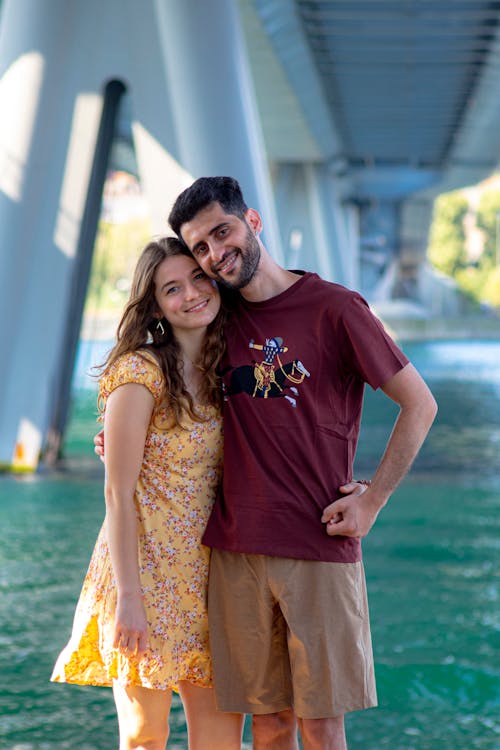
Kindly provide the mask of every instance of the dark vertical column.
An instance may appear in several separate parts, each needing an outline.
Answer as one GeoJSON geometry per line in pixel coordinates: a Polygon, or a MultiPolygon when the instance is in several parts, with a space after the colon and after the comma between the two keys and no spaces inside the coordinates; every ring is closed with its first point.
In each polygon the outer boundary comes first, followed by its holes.
{"type": "Polygon", "coordinates": [[[69,411],[72,379],[94,247],[101,208],[103,190],[121,97],[125,92],[125,86],[119,81],[111,81],[105,86],[103,108],[81,227],[74,267],[71,287],[66,314],[66,325],[59,356],[58,379],[54,389],[54,397],[49,429],[42,459],[46,465],[52,465],[58,460],[69,411]]]}

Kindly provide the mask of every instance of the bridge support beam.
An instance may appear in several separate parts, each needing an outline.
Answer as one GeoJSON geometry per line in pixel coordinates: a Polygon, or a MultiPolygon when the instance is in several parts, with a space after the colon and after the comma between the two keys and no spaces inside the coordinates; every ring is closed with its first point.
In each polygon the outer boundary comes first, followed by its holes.
{"type": "Polygon", "coordinates": [[[4,3],[0,55],[0,107],[2,118],[0,145],[3,176],[0,195],[0,243],[1,247],[0,298],[0,345],[5,361],[0,371],[0,465],[20,469],[30,469],[36,466],[48,424],[49,412],[66,312],[81,215],[102,106],[100,94],[88,92],[77,102],[69,95],[60,57],[61,41],[66,35],[64,3],[54,3],[60,13],[47,13],[47,4],[21,1],[4,3]],[[74,158],[69,172],[65,170],[65,152],[68,148],[74,158]],[[67,143],[76,132],[79,156],[67,143]],[[64,186],[64,173],[69,179],[64,186]]]}
{"type": "Polygon", "coordinates": [[[376,301],[387,300],[392,294],[396,271],[396,261],[399,255],[400,245],[401,203],[396,200],[374,201],[360,202],[360,219],[361,273],[360,285],[362,292],[369,300],[376,301]]]}
{"type": "MultiPolygon", "coordinates": [[[[166,218],[174,196],[196,176],[227,173],[239,178],[248,200],[264,214],[267,243],[278,259],[281,254],[270,183],[236,7],[230,0],[188,0],[173,4],[157,0],[144,4],[111,0],[69,4],[64,0],[4,0],[0,54],[0,342],[4,357],[0,374],[0,466],[28,471],[36,467],[60,397],[61,370],[72,355],[63,347],[64,333],[75,282],[77,250],[84,228],[84,215],[106,84],[111,80],[122,81],[130,95],[133,109],[133,131],[141,179],[152,211],[152,229],[155,234],[167,232],[166,218]]],[[[57,419],[60,426],[66,421],[64,414],[57,419]]]]}
{"type": "Polygon", "coordinates": [[[263,238],[276,260],[282,260],[280,237],[277,225],[271,184],[261,128],[237,5],[233,0],[191,0],[175,3],[167,3],[157,0],[163,52],[169,77],[169,89],[179,148],[179,160],[193,176],[230,175],[239,180],[248,204],[260,211],[264,221],[263,238]]]}
{"type": "Polygon", "coordinates": [[[432,216],[432,203],[428,200],[416,198],[404,200],[386,200],[360,203],[361,263],[361,291],[372,302],[387,302],[393,299],[407,299],[416,304],[421,303],[419,288],[419,271],[425,258],[428,232],[432,216]]]}
{"type": "Polygon", "coordinates": [[[324,278],[354,288],[359,286],[359,266],[357,208],[351,204],[342,202],[334,178],[325,166],[312,164],[282,164],[276,169],[275,192],[287,268],[299,268],[316,271],[324,278]]]}

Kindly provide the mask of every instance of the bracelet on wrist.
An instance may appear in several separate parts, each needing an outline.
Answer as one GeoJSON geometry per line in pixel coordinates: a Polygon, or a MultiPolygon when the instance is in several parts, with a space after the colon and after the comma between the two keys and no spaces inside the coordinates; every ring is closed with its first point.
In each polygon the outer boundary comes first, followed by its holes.
{"type": "Polygon", "coordinates": [[[356,480],[352,480],[357,483],[368,487],[369,486],[371,485],[371,480],[363,479],[354,479],[356,480]]]}

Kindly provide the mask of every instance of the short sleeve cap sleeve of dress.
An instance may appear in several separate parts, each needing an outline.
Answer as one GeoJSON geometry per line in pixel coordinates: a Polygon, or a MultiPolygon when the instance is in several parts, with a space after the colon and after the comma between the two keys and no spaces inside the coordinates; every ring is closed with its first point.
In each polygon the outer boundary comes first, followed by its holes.
{"type": "Polygon", "coordinates": [[[143,385],[150,391],[157,404],[160,400],[162,395],[164,381],[160,366],[147,354],[131,352],[120,356],[106,371],[99,381],[99,400],[100,408],[103,409],[110,394],[118,387],[125,384],[132,383],[143,385]]]}
{"type": "Polygon", "coordinates": [[[374,389],[381,387],[394,375],[410,362],[385,330],[381,322],[371,311],[366,301],[359,295],[354,292],[350,297],[343,309],[338,324],[342,332],[343,348],[343,354],[351,369],[374,389]]]}

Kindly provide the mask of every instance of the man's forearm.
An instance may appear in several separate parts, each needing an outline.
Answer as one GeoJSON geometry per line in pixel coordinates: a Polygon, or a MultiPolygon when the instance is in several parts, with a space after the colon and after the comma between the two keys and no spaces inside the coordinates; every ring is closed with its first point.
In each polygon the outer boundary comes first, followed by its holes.
{"type": "Polygon", "coordinates": [[[375,521],[379,512],[409,470],[429,430],[437,411],[437,405],[427,386],[413,366],[408,364],[384,385],[383,390],[386,395],[399,405],[400,411],[381,460],[370,484],[362,494],[355,488],[347,487],[348,493],[325,508],[321,519],[329,535],[344,535],[354,537],[364,537],[369,532],[375,521]]]}
{"type": "Polygon", "coordinates": [[[431,395],[420,403],[411,407],[402,407],[393,429],[383,456],[373,477],[367,498],[379,508],[383,507],[391,495],[408,472],[422,445],[432,424],[437,410],[435,402],[431,395]]]}

